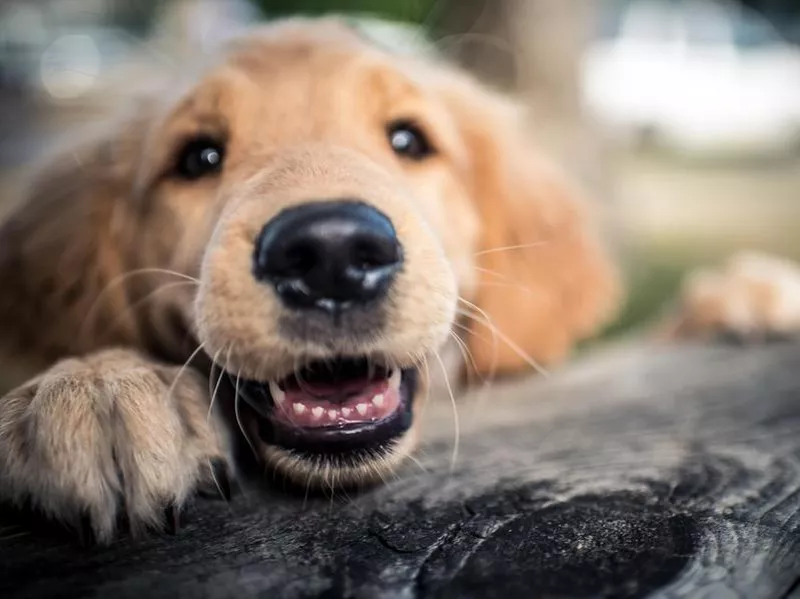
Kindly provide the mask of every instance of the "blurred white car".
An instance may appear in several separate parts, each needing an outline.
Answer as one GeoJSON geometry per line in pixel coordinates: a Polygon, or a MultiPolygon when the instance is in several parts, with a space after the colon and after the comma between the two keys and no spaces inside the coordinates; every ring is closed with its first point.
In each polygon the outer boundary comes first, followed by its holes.
{"type": "Polygon", "coordinates": [[[782,40],[767,21],[757,13],[710,0],[688,0],[681,2],[645,0],[631,2],[617,16],[616,35],[596,41],[585,56],[582,85],[587,109],[610,127],[639,140],[645,137],[671,149],[683,152],[725,154],[782,152],[800,148],[800,49],[782,40]]]}

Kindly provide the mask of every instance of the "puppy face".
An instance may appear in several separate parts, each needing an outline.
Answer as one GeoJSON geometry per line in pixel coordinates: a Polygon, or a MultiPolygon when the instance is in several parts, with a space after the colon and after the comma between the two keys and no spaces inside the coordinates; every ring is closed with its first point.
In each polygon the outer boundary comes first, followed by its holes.
{"type": "MultiPolygon", "coordinates": [[[[85,151],[84,164],[97,165],[76,188],[88,222],[57,222],[60,234],[80,229],[89,240],[66,250],[74,263],[90,259],[102,272],[69,307],[54,300],[53,312],[82,314],[79,336],[66,325],[53,329],[48,347],[53,353],[83,351],[122,339],[163,355],[188,357],[178,340],[188,335],[211,360],[211,383],[225,379],[245,407],[242,425],[263,459],[290,477],[306,482],[351,482],[379,476],[408,453],[416,435],[415,415],[424,399],[427,366],[457,326],[461,328],[468,366],[480,374],[518,371],[535,362],[561,359],[574,339],[592,331],[613,301],[613,276],[568,190],[532,157],[511,107],[467,78],[430,61],[394,56],[377,48],[333,20],[276,24],[232,44],[206,72],[174,97],[153,98],[137,109],[135,118],[85,151]],[[179,275],[187,281],[125,275],[134,272],[179,275]]],[[[41,239],[43,210],[24,213],[14,230],[36,227],[41,239]]],[[[34,263],[34,248],[16,251],[34,263]]]]}

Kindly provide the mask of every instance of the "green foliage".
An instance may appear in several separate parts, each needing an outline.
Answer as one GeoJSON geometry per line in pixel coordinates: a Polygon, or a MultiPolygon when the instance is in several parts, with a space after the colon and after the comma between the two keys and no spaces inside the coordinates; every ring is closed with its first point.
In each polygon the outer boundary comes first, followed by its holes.
{"type": "Polygon", "coordinates": [[[623,272],[626,301],[617,318],[606,327],[599,335],[580,344],[579,351],[585,351],[610,340],[633,334],[658,320],[666,307],[678,297],[681,280],[689,271],[700,266],[697,262],[674,253],[637,248],[634,259],[629,259],[623,272]]]}
{"type": "Polygon", "coordinates": [[[415,23],[425,23],[442,0],[395,0],[250,0],[268,17],[274,17],[289,14],[322,14],[331,12],[364,13],[389,19],[415,23]]]}

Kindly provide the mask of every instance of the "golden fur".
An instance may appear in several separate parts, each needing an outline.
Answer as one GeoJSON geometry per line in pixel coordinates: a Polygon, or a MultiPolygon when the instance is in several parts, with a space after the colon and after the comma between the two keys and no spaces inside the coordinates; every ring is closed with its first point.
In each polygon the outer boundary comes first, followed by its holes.
{"type": "MultiPolygon", "coordinates": [[[[3,339],[5,352],[18,355],[24,347],[38,370],[63,357],[120,345],[183,355],[164,318],[177,314],[194,334],[196,325],[220,326],[212,313],[193,314],[194,291],[187,285],[148,296],[165,283],[180,282],[163,274],[120,276],[144,268],[166,268],[198,278],[203,255],[234,251],[219,239],[224,235],[252,235],[267,219],[289,204],[347,194],[383,204],[391,218],[403,221],[410,248],[430,259],[441,253],[448,263],[409,269],[409,290],[421,285],[446,286],[448,277],[456,279],[460,296],[477,303],[512,343],[480,341],[492,334],[465,335],[480,370],[516,371],[524,366],[513,345],[542,362],[560,359],[573,339],[585,335],[608,316],[616,298],[613,274],[571,189],[544,165],[532,142],[521,131],[523,116],[510,102],[443,64],[385,53],[337,22],[289,22],[269,27],[239,41],[197,80],[176,84],[184,92],[140,100],[128,111],[131,115],[56,153],[38,174],[26,201],[3,227],[0,269],[5,281],[22,280],[0,298],[11,325],[3,339]],[[189,183],[172,180],[167,173],[182,142],[199,131],[232,140],[221,177],[189,183]],[[386,121],[411,117],[426,128],[440,154],[428,164],[402,164],[391,152],[382,132],[386,121]],[[280,198],[261,200],[283,184],[280,198]],[[528,313],[538,315],[522,322],[516,317],[528,313]],[[508,251],[495,251],[507,246],[524,246],[508,251]]],[[[429,322],[403,323],[407,310],[400,309],[391,321],[413,338],[412,325],[429,332],[429,322]]],[[[201,293],[199,306],[212,305],[215,293],[201,293]]],[[[269,313],[268,297],[253,303],[269,313]]],[[[206,260],[205,273],[213,276],[214,260],[206,260]]],[[[201,276],[204,290],[213,283],[201,276]]],[[[422,292],[408,302],[424,301],[422,292]]]]}
{"type": "MultiPolygon", "coordinates": [[[[227,431],[209,408],[214,386],[188,363],[198,347],[230,373],[263,380],[290,374],[299,360],[358,352],[401,366],[418,365],[437,352],[455,330],[464,339],[468,358],[463,366],[485,376],[523,372],[533,364],[551,365],[565,358],[574,342],[593,333],[613,312],[619,298],[615,273],[575,192],[539,155],[518,111],[510,102],[459,72],[429,59],[394,55],[375,46],[336,20],[295,20],[271,25],[234,42],[209,65],[159,95],[137,100],[124,118],[58,150],[39,171],[27,195],[0,228],[0,351],[34,376],[0,400],[0,496],[19,502],[29,499],[53,517],[73,521],[84,513],[101,542],[112,538],[117,517],[124,512],[134,529],[157,524],[164,504],[180,505],[209,474],[207,460],[229,455],[227,431]],[[334,198],[361,198],[390,216],[405,250],[405,267],[392,286],[386,325],[369,343],[343,334],[323,345],[311,336],[286,338],[276,327],[284,307],[250,274],[253,242],[263,224],[287,206],[334,198]],[[194,181],[181,180],[172,173],[176,154],[186,141],[200,133],[227,141],[224,167],[219,174],[194,181]],[[408,118],[426,130],[438,152],[426,162],[412,163],[394,156],[386,140],[386,123],[408,118]]],[[[352,466],[318,465],[253,439],[262,459],[289,477],[322,485],[380,477],[409,453],[416,437],[415,426],[384,457],[352,466]]],[[[426,393],[419,391],[415,411],[426,393]]]]}

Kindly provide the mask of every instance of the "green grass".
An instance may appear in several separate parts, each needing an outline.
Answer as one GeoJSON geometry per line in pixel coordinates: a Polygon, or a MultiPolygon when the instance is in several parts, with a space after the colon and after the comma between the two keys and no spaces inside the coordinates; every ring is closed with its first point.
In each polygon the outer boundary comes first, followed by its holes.
{"type": "Polygon", "coordinates": [[[432,0],[275,0],[254,0],[253,3],[266,15],[271,17],[289,14],[294,15],[299,13],[308,14],[323,14],[331,12],[360,13],[365,13],[389,19],[415,23],[425,23],[441,1],[432,0]]]}
{"type": "Polygon", "coordinates": [[[668,306],[674,302],[678,295],[683,277],[689,272],[706,262],[679,251],[666,251],[662,249],[650,249],[638,248],[626,259],[623,269],[623,284],[626,295],[624,303],[615,319],[611,322],[596,336],[579,344],[577,354],[630,333],[634,334],[656,320],[668,306]]]}

